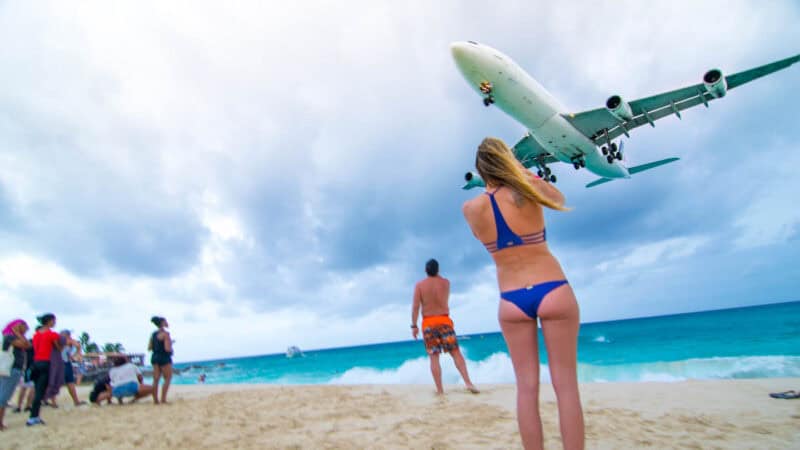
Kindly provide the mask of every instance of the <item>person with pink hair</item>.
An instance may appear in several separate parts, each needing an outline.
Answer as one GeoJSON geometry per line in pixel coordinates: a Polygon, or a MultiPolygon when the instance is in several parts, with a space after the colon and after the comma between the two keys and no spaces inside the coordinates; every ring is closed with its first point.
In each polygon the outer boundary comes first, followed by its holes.
{"type": "Polygon", "coordinates": [[[30,345],[29,341],[25,338],[25,334],[28,330],[28,326],[26,322],[20,319],[16,319],[8,324],[3,330],[2,335],[2,351],[12,353],[13,358],[7,372],[0,373],[0,432],[6,428],[3,422],[5,412],[5,408],[15,389],[22,375],[22,371],[25,363],[25,351],[30,345]]]}
{"type": "Polygon", "coordinates": [[[15,333],[14,332],[15,328],[22,324],[24,324],[27,329],[27,325],[25,321],[21,319],[15,319],[10,322],[6,325],[2,331],[2,336],[10,335],[14,335],[15,333]]]}

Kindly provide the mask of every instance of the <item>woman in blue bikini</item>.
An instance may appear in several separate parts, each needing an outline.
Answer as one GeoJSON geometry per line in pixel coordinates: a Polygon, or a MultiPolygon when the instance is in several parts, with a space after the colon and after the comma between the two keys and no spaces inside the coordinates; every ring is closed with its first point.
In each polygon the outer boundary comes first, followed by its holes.
{"type": "Polygon", "coordinates": [[[552,382],[557,398],[561,436],[564,449],[584,449],[584,424],[577,379],[577,340],[579,325],[579,308],[574,294],[558,262],[547,248],[543,207],[564,211],[564,196],[554,186],[536,177],[521,165],[504,142],[495,138],[487,138],[479,146],[476,157],[476,169],[486,184],[486,192],[466,202],[463,207],[463,213],[474,235],[487,248],[495,262],[501,299],[498,316],[502,332],[510,354],[517,383],[517,419],[525,449],[539,449],[543,447],[542,427],[538,404],[539,388],[538,328],[537,319],[541,322],[552,382]]]}

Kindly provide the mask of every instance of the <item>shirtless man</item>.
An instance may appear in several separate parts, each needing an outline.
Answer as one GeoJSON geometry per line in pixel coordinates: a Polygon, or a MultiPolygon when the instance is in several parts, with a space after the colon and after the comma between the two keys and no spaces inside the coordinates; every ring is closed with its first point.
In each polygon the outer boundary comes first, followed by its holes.
{"type": "Polygon", "coordinates": [[[448,305],[450,284],[447,279],[439,276],[439,264],[434,258],[426,263],[425,269],[428,276],[416,284],[413,297],[411,330],[414,339],[418,339],[419,329],[417,323],[420,307],[422,308],[422,325],[424,341],[426,350],[430,357],[430,366],[436,387],[438,396],[444,394],[443,390],[439,357],[441,352],[449,352],[469,391],[478,394],[478,390],[470,381],[465,361],[460,351],[452,321],[449,317],[449,309],[448,305]]]}

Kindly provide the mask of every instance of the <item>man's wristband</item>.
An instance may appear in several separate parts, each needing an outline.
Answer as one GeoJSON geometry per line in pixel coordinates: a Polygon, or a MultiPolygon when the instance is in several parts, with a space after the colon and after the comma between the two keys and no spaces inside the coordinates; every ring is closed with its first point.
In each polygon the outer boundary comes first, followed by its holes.
{"type": "Polygon", "coordinates": [[[412,324],[410,327],[413,329],[416,328],[418,328],[416,324],[412,324]]]}

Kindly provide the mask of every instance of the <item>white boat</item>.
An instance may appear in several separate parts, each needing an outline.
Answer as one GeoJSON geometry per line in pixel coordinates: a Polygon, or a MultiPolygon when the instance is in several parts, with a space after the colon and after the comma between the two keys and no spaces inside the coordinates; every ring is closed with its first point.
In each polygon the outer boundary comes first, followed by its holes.
{"type": "Polygon", "coordinates": [[[286,352],[286,356],[287,358],[291,358],[299,356],[303,356],[303,354],[299,347],[295,346],[291,346],[287,348],[286,352]]]}

